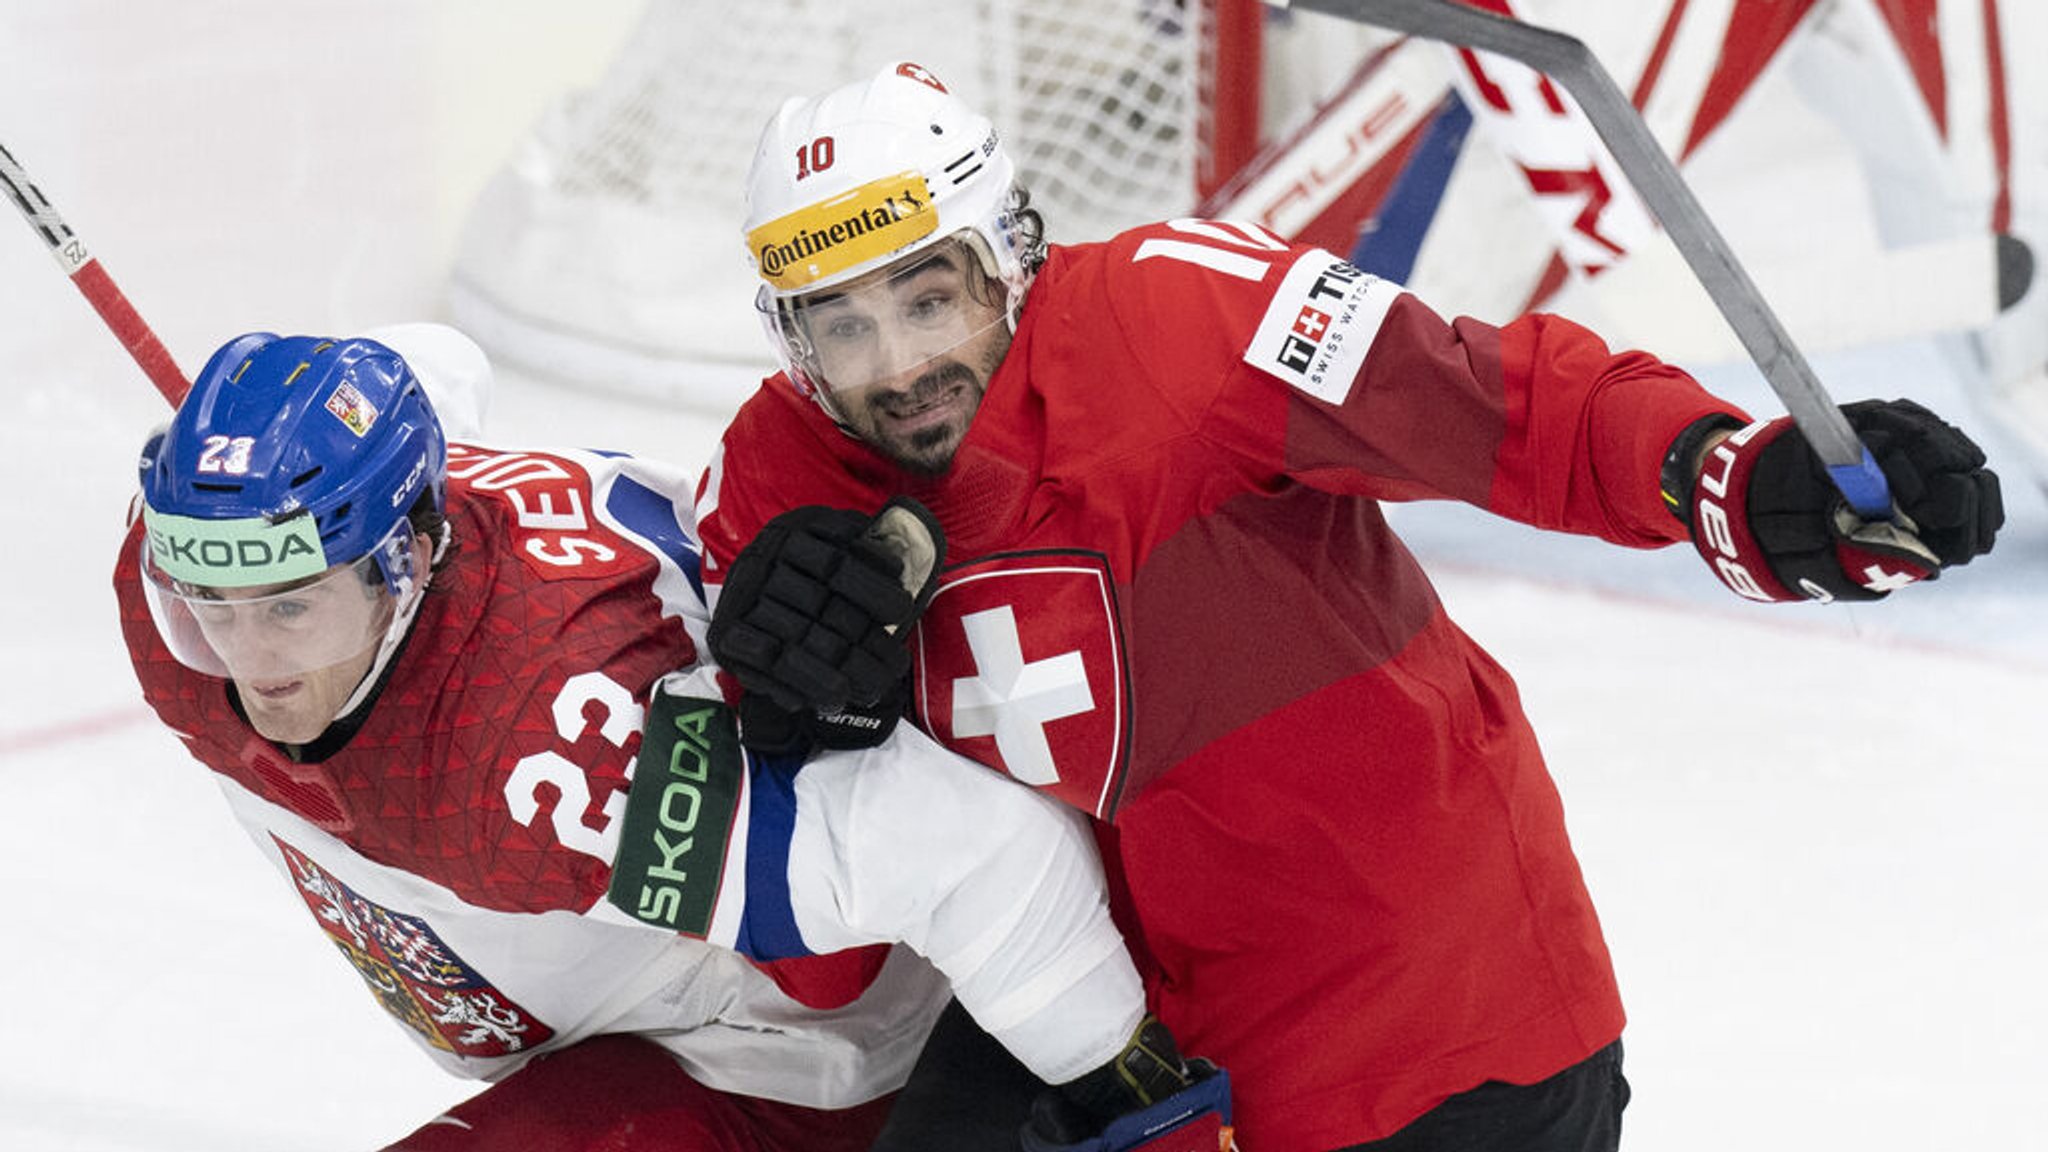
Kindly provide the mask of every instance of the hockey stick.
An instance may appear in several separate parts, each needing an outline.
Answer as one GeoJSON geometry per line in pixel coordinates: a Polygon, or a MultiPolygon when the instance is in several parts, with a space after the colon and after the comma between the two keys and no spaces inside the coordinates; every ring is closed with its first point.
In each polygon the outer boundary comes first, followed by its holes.
{"type": "Polygon", "coordinates": [[[1859,515],[1874,523],[1894,520],[1894,508],[1884,475],[1810,367],[1630,101],[1586,45],[1575,37],[1447,0],[1265,0],[1269,5],[1307,10],[1501,55],[1550,76],[1573,96],[1653,215],[1664,229],[1822,461],[1843,497],[1859,515]]]}
{"type": "Polygon", "coordinates": [[[61,267],[168,402],[175,408],[190,388],[175,360],[104,270],[6,148],[0,144],[0,181],[32,227],[38,232],[61,267]]]}

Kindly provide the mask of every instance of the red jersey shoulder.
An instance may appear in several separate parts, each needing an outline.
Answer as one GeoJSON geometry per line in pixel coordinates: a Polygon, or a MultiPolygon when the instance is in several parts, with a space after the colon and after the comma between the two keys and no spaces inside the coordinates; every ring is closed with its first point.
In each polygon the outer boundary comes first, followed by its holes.
{"type": "Polygon", "coordinates": [[[1116,329],[1087,343],[1104,350],[1121,344],[1164,389],[1200,387],[1242,364],[1319,399],[1338,403],[1347,391],[1400,286],[1376,279],[1322,249],[1289,244],[1256,225],[1232,221],[1181,219],[1130,230],[1076,261],[1094,268],[1060,278],[1061,316],[1107,318],[1116,329]]]}
{"type": "Polygon", "coordinates": [[[523,454],[509,463],[523,477],[502,503],[470,487],[450,492],[457,534],[481,554],[457,557],[451,584],[408,648],[365,728],[337,760],[364,755],[363,775],[381,775],[385,801],[403,793],[402,819],[380,858],[436,879],[479,905],[530,911],[586,907],[603,895],[649,688],[658,677],[693,663],[695,652],[680,619],[663,613],[650,585],[654,561],[630,541],[599,525],[568,496],[588,487],[553,486],[560,474],[533,462],[571,466],[573,461],[523,454]],[[518,524],[520,507],[560,517],[553,525],[518,524]],[[405,776],[418,763],[435,767],[416,781],[405,776]]]}
{"type": "Polygon", "coordinates": [[[567,456],[527,451],[504,451],[451,443],[448,513],[454,532],[459,582],[485,576],[484,585],[459,592],[478,624],[467,646],[499,676],[530,682],[540,670],[557,665],[595,667],[657,636],[674,668],[695,659],[680,626],[665,614],[652,586],[662,561],[646,542],[618,531],[597,514],[603,495],[586,464],[567,456]]]}
{"type": "MultiPolygon", "coordinates": [[[[816,404],[804,397],[780,374],[767,382],[742,404],[722,436],[720,450],[704,474],[698,493],[697,523],[711,567],[729,562],[767,520],[786,509],[807,504],[873,510],[902,483],[902,474],[831,421],[816,404]]],[[[707,568],[707,579],[716,584],[723,576],[707,568]]]]}
{"type": "Polygon", "coordinates": [[[448,473],[451,503],[467,499],[478,514],[501,523],[507,539],[506,548],[533,574],[543,580],[602,578],[620,574],[650,561],[643,549],[607,526],[596,516],[597,487],[587,466],[567,456],[536,451],[504,450],[457,442],[449,444],[448,473]]]}
{"type": "Polygon", "coordinates": [[[1170,346],[1208,343],[1209,337],[1237,345],[1273,294],[1299,249],[1254,225],[1222,221],[1181,219],[1134,228],[1093,249],[1094,273],[1081,279],[1099,295],[1097,306],[1135,334],[1139,325],[1161,328],[1170,338],[1170,346]]]}
{"type": "Polygon", "coordinates": [[[1296,250],[1254,226],[1197,220],[1180,220],[1134,228],[1102,244],[1056,247],[1034,287],[1025,318],[1034,322],[1032,374],[1036,379],[1051,373],[1087,380],[1116,379],[1123,387],[1087,390],[1112,397],[1133,395],[1132,385],[1143,381],[1160,400],[1192,419],[1208,406],[1243,356],[1296,250]]]}
{"type": "Polygon", "coordinates": [[[449,515],[458,551],[432,581],[412,633],[363,725],[338,752],[318,763],[293,763],[236,715],[224,684],[177,665],[157,637],[139,589],[132,532],[116,570],[123,625],[139,679],[152,706],[202,763],[256,794],[312,822],[373,861],[430,879],[478,906],[515,911],[582,910],[602,897],[648,689],[657,677],[691,663],[695,654],[681,620],[663,613],[650,585],[654,559],[589,517],[589,481],[574,461],[531,454],[465,455],[466,470],[497,488],[458,484],[450,492],[449,515]]]}

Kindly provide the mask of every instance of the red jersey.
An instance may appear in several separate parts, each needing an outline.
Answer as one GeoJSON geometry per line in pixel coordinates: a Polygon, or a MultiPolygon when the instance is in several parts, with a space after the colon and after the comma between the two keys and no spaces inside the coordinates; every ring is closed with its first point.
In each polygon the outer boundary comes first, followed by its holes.
{"type": "Polygon", "coordinates": [[[1688,422],[1727,408],[1680,371],[1641,353],[1612,354],[1592,333],[1555,317],[1528,316],[1503,327],[1437,317],[1422,301],[1335,258],[1236,224],[1179,221],[1137,229],[1104,244],[1053,248],[952,467],[936,480],[906,474],[852,438],[778,377],[742,406],[704,483],[698,510],[710,581],[775,513],[810,503],[873,509],[897,491],[924,500],[946,527],[949,566],[913,638],[915,719],[941,742],[1110,822],[1101,838],[1154,1006],[1187,1050],[1229,1068],[1246,1146],[1278,1150],[1330,1148],[1386,1137],[1447,1097],[1491,1079],[1533,1083],[1585,1058],[1618,1037],[1624,1019],[1606,948],[1567,835],[1560,803],[1508,675],[1448,619],[1426,576],[1383,519],[1382,500],[1457,498],[1521,522],[1649,548],[1684,539],[1657,492],[1662,454],[1688,422]]]}
{"type": "Polygon", "coordinates": [[[771,978],[730,948],[641,925],[605,901],[649,688],[664,674],[693,665],[705,621],[695,544],[677,513],[688,479],[650,462],[586,453],[513,452],[451,443],[447,510],[456,554],[433,578],[408,638],[365,721],[341,749],[315,763],[295,763],[242,720],[225,682],[186,670],[163,646],[140,588],[138,519],[114,573],[125,636],[148,703],[218,777],[233,811],[382,1005],[444,1066],[459,1075],[497,1079],[529,1057],[602,1031],[648,1031],[708,1086],[818,1107],[846,1107],[898,1087],[946,993],[942,980],[912,959],[870,987],[882,957],[868,950],[791,961],[771,978]]]}

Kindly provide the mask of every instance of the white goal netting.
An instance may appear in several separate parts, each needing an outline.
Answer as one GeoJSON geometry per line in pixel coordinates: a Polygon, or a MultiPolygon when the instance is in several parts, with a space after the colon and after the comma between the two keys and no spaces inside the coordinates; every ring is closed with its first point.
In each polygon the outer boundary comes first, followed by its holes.
{"type": "Polygon", "coordinates": [[[746,172],[760,130],[785,97],[817,93],[902,58],[921,62],[999,124],[1055,240],[1097,239],[1128,225],[1186,211],[1193,203],[1207,18],[1201,0],[951,0],[909,7],[862,0],[767,0],[742,6],[694,0],[652,0],[625,48],[595,87],[559,99],[490,183],[465,223],[453,276],[454,317],[501,360],[571,385],[718,405],[751,387],[768,364],[766,345],[752,311],[752,282],[739,238],[746,172]]]}

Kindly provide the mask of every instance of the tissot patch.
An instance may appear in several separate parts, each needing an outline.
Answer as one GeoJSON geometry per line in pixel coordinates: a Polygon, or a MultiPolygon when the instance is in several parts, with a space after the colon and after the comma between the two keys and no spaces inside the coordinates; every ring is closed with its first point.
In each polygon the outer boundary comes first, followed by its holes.
{"type": "Polygon", "coordinates": [[[1106,817],[1115,806],[1128,758],[1128,677],[1116,610],[1115,584],[1103,556],[1087,552],[1035,552],[992,556],[947,571],[916,632],[916,707],[925,728],[952,749],[1051,793],[1072,806],[1106,817]]]}
{"type": "Polygon", "coordinates": [[[385,1009],[438,1048],[465,1056],[494,1057],[516,1053],[540,1045],[552,1037],[554,1032],[500,992],[449,948],[422,917],[403,914],[361,897],[297,849],[273,835],[306,904],[385,1009]]]}
{"type": "Polygon", "coordinates": [[[1303,254],[1293,264],[1274,295],[1243,358],[1245,362],[1327,403],[1343,403],[1400,287],[1364,272],[1320,248],[1303,254]]]}

